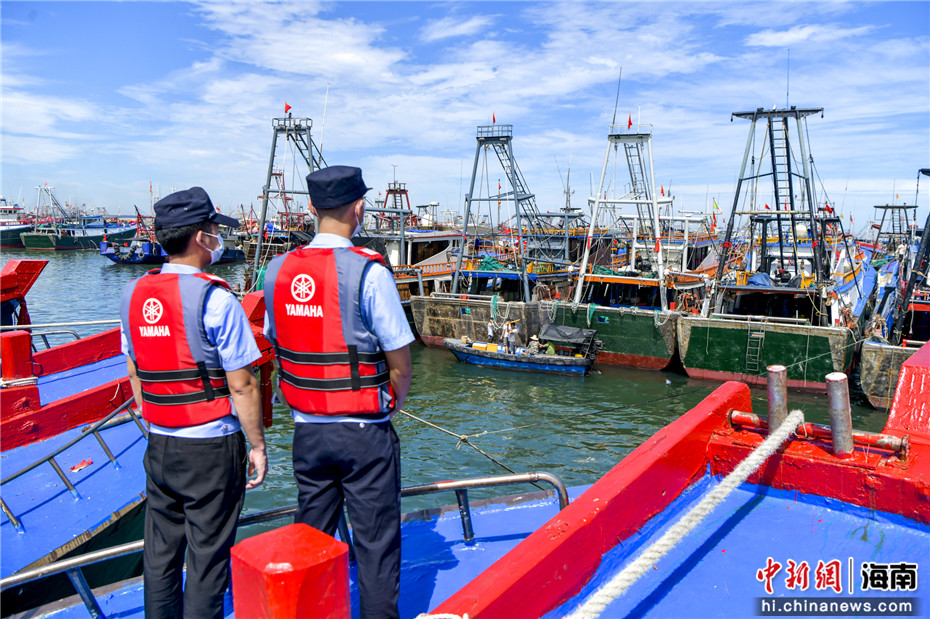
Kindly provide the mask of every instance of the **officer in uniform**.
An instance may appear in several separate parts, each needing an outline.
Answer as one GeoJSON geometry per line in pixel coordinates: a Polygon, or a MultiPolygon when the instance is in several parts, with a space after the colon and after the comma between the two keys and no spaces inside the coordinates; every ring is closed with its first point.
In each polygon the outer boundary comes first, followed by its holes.
{"type": "Polygon", "coordinates": [[[261,356],[245,313],[226,282],[201,270],[218,260],[224,250],[218,224],[238,227],[238,221],[217,212],[203,188],[196,187],[169,195],[155,204],[155,236],[170,258],[163,267],[127,284],[121,303],[121,337],[133,391],[150,431],[145,456],[147,503],[144,536],[144,608],[146,617],[223,617],[223,597],[229,583],[229,558],[246,489],[260,485],[267,469],[258,384],[249,366],[261,356]],[[187,559],[186,581],[182,594],[182,566],[187,559]],[[252,445],[247,455],[242,429],[252,445]]]}
{"type": "Polygon", "coordinates": [[[295,520],[334,535],[344,501],[347,506],[357,560],[361,617],[398,617],[400,560],[400,442],[389,419],[402,406],[411,382],[410,344],[414,338],[407,323],[392,274],[380,253],[353,246],[350,238],[360,230],[364,215],[364,196],[367,191],[359,168],[333,165],[306,176],[312,209],[319,219],[319,230],[310,244],[273,259],[265,274],[265,334],[275,346],[281,392],[294,412],[293,460],[299,503],[295,520]]]}

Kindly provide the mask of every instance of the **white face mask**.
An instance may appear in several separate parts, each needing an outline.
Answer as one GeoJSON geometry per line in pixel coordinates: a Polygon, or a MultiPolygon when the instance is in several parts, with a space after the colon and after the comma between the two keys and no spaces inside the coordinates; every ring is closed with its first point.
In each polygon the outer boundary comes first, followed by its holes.
{"type": "Polygon", "coordinates": [[[217,239],[219,243],[219,247],[216,249],[210,249],[204,246],[210,253],[210,265],[217,263],[221,258],[224,251],[224,240],[221,234],[214,235],[204,232],[202,234],[205,236],[209,236],[217,239]]]}

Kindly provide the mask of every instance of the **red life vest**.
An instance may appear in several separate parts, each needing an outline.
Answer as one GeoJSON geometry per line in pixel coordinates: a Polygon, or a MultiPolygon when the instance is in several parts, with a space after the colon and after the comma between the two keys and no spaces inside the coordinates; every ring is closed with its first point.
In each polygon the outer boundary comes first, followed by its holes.
{"type": "Polygon", "coordinates": [[[321,248],[303,247],[275,258],[266,270],[264,291],[269,320],[269,338],[275,345],[281,391],[289,405],[300,412],[322,415],[378,414],[390,411],[394,405],[394,394],[385,357],[376,337],[363,323],[360,306],[362,277],[373,261],[385,265],[382,255],[365,248],[321,248]]]}
{"type": "Polygon", "coordinates": [[[207,273],[187,274],[163,274],[155,270],[127,285],[122,298],[121,309],[123,328],[129,344],[129,355],[134,361],[142,387],[142,416],[153,424],[169,427],[185,427],[203,424],[231,414],[230,392],[216,347],[208,342],[203,323],[203,314],[206,295],[214,285],[229,289],[229,285],[223,280],[207,273]]]}

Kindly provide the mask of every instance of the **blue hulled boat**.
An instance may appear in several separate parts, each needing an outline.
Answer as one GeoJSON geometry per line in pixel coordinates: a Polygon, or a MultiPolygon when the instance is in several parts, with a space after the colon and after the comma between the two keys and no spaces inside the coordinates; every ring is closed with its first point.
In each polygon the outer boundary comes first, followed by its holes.
{"type": "Polygon", "coordinates": [[[476,365],[522,371],[562,374],[585,375],[590,371],[602,347],[602,343],[595,338],[597,331],[592,329],[584,329],[563,325],[548,324],[542,328],[538,337],[542,341],[549,341],[560,344],[560,354],[529,354],[525,347],[517,347],[515,353],[507,353],[503,347],[492,343],[444,338],[443,345],[452,352],[459,361],[476,365]]]}

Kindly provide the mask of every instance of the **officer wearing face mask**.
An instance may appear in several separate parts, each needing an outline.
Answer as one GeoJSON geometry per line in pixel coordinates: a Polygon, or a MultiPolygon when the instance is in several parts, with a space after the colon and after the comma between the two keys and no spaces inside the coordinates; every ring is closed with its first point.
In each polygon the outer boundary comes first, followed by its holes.
{"type": "Polygon", "coordinates": [[[360,230],[364,216],[364,195],[368,190],[357,167],[330,166],[306,176],[312,211],[319,217],[319,230],[310,244],[273,259],[266,272],[264,289],[266,308],[264,333],[275,346],[281,391],[294,417],[293,464],[298,490],[298,510],[294,520],[334,535],[345,502],[353,532],[352,537],[357,559],[361,619],[398,617],[400,558],[400,446],[390,418],[403,404],[411,382],[410,344],[413,340],[391,272],[378,252],[353,246],[351,238],[360,230]]]}
{"type": "Polygon", "coordinates": [[[145,459],[147,506],[144,533],[145,617],[222,617],[224,593],[229,583],[229,558],[246,489],[261,485],[267,469],[258,384],[249,366],[261,356],[244,311],[226,282],[201,270],[219,260],[224,248],[218,225],[239,226],[238,221],[217,212],[203,188],[195,187],[171,194],[154,205],[156,239],[169,256],[167,264],[126,285],[121,304],[121,336],[134,396],[150,429],[145,459]],[[186,559],[187,569],[182,592],[182,569],[186,559]],[[247,453],[243,429],[252,447],[247,453]]]}

